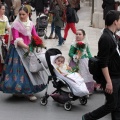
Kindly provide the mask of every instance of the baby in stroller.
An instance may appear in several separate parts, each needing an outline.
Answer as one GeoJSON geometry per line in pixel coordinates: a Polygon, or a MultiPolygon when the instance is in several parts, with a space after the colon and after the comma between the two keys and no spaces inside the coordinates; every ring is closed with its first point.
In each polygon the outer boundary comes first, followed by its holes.
{"type": "Polygon", "coordinates": [[[49,97],[50,96],[57,102],[61,104],[64,104],[64,109],[68,111],[71,110],[72,106],[71,101],[75,101],[75,100],[79,99],[80,103],[83,105],[85,105],[87,102],[87,96],[89,93],[89,92],[84,82],[84,80],[80,75],[79,73],[73,72],[71,68],[67,66],[67,67],[64,65],[62,64],[65,64],[65,59],[60,50],[55,48],[51,48],[46,51],[45,56],[48,58],[46,59],[48,66],[49,70],[51,74],[48,78],[49,78],[47,84],[47,87],[48,86],[50,80],[53,84],[53,87],[56,89],[51,93],[53,94],[48,95],[47,90],[48,92],[48,87],[46,89],[45,96],[41,97],[40,101],[41,105],[45,105],[44,106],[47,104],[47,100],[49,97]],[[51,80],[52,77],[52,82],[51,80]],[[64,68],[66,69],[63,69],[64,68]]]}
{"type": "Polygon", "coordinates": [[[67,65],[63,64],[65,63],[65,57],[60,54],[53,56],[51,56],[51,61],[54,68],[54,71],[56,75],[60,78],[61,78],[67,82],[71,88],[73,92],[74,95],[77,96],[81,97],[89,94],[89,92],[85,84],[84,80],[79,73],[75,72],[73,72],[72,68],[67,65]]]}

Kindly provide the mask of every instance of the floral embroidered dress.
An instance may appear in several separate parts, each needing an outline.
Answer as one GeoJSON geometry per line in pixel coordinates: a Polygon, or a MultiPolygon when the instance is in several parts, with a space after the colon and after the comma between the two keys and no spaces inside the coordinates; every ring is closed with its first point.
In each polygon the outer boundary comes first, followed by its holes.
{"type": "Polygon", "coordinates": [[[22,22],[18,19],[16,19],[13,23],[11,28],[12,34],[13,39],[12,39],[7,56],[5,63],[4,70],[2,75],[0,79],[0,90],[4,92],[4,93],[21,94],[27,94],[27,95],[36,93],[42,91],[46,86],[43,80],[44,80],[44,75],[41,75],[41,73],[36,73],[34,74],[30,73],[26,66],[28,59],[23,60],[23,57],[21,53],[19,52],[18,54],[19,49],[23,49],[18,47],[20,46],[17,46],[17,42],[20,41],[25,41],[23,42],[27,45],[30,44],[31,40],[31,35],[37,35],[35,28],[35,27],[31,21],[29,20],[26,22],[22,22]],[[33,84],[32,79],[30,78],[34,78],[34,80],[38,80],[36,79],[39,78],[39,81],[37,81],[37,84],[33,84]],[[35,76],[37,77],[32,77],[35,76]]]}
{"type": "Polygon", "coordinates": [[[89,71],[88,66],[88,60],[91,56],[92,57],[89,47],[87,43],[85,43],[85,47],[83,48],[78,47],[80,48],[78,48],[76,44],[77,43],[73,43],[70,48],[69,52],[69,56],[73,59],[73,61],[77,62],[79,68],[79,72],[82,77],[83,77],[85,82],[87,86],[89,91],[92,92],[93,92],[94,86],[94,81],[92,76],[89,71]],[[77,54],[80,54],[80,58],[78,60],[77,58],[77,54]]]}
{"type": "MultiPolygon", "coordinates": [[[[3,37],[1,36],[5,35],[5,29],[9,28],[10,26],[8,20],[8,18],[4,15],[3,14],[3,19],[0,19],[0,36],[3,37]]],[[[0,75],[2,73],[3,67],[3,58],[1,46],[2,46],[2,41],[0,41],[0,75]]]]}

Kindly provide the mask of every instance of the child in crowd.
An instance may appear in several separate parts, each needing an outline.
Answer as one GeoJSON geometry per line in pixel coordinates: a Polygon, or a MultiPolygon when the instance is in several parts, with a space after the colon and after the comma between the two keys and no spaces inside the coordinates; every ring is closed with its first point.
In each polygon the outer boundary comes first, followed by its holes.
{"type": "Polygon", "coordinates": [[[88,60],[91,56],[92,57],[88,44],[85,31],[82,29],[78,29],[80,30],[77,30],[76,34],[76,38],[75,42],[71,45],[69,52],[69,57],[70,55],[71,61],[72,61],[77,65],[79,69],[78,71],[83,78],[87,86],[90,93],[92,93],[94,89],[94,87],[95,81],[94,81],[92,76],[89,71],[88,64],[88,60]]]}

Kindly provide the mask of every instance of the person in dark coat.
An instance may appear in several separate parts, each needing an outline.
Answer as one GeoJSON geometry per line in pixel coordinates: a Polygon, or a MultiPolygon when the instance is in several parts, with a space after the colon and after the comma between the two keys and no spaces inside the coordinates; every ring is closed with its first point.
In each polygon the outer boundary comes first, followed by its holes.
{"type": "MultiPolygon", "coordinates": [[[[101,80],[101,85],[103,89],[105,98],[105,102],[103,105],[96,109],[91,112],[89,112],[85,114],[82,116],[82,120],[97,120],[105,116],[110,113],[111,113],[111,119],[109,118],[111,120],[120,120],[120,44],[118,40],[115,36],[116,31],[120,29],[120,12],[115,10],[110,10],[107,14],[105,18],[106,27],[103,32],[99,40],[98,45],[98,53],[99,63],[103,76],[101,80]]],[[[104,120],[104,118],[102,119],[104,120]]]]}
{"type": "Polygon", "coordinates": [[[5,4],[6,2],[7,7],[7,11],[5,11],[9,13],[7,13],[8,15],[7,14],[8,18],[10,17],[10,13],[12,5],[12,0],[4,0],[5,4]]]}
{"type": "Polygon", "coordinates": [[[111,10],[115,10],[115,0],[103,0],[102,9],[103,7],[103,19],[105,19],[106,14],[111,10]]]}
{"type": "Polygon", "coordinates": [[[37,15],[38,17],[39,13],[44,13],[44,7],[48,7],[48,0],[35,0],[34,3],[35,1],[34,5],[36,12],[36,17],[37,15]]]}
{"type": "Polygon", "coordinates": [[[68,1],[72,8],[74,8],[76,11],[76,13],[79,9],[80,11],[80,0],[68,0],[68,1]]]}

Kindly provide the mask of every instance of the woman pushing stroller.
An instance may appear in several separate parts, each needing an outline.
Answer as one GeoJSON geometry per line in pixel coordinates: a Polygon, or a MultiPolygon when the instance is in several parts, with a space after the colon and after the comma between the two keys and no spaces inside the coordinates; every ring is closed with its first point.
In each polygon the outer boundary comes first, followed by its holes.
{"type": "MultiPolygon", "coordinates": [[[[12,22],[11,28],[12,36],[13,38],[10,44],[9,50],[7,55],[5,63],[4,68],[2,75],[0,79],[0,91],[3,91],[4,93],[8,93],[12,94],[16,96],[21,96],[21,95],[27,98],[32,101],[35,101],[37,98],[34,94],[41,91],[46,87],[42,79],[40,84],[33,84],[33,83],[31,79],[31,75],[33,78],[33,74],[28,74],[27,70],[23,61],[23,57],[21,57],[21,54],[20,49],[25,49],[27,52],[29,49],[29,45],[31,41],[31,35],[36,36],[38,36],[36,32],[35,27],[33,24],[33,22],[29,20],[29,16],[28,9],[24,6],[19,9],[19,13],[17,17],[13,23],[12,22]]],[[[39,75],[40,77],[40,74],[36,74],[39,75]]]]}

